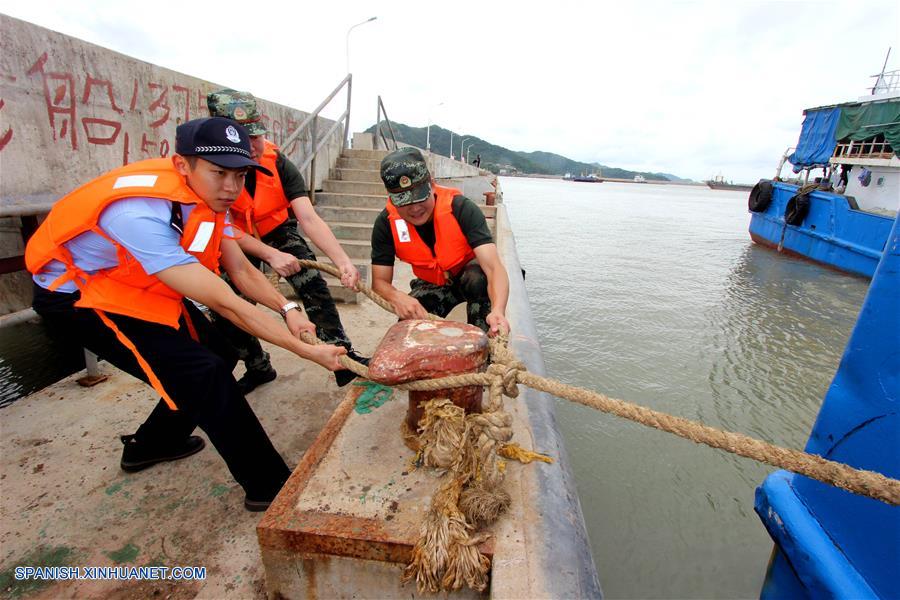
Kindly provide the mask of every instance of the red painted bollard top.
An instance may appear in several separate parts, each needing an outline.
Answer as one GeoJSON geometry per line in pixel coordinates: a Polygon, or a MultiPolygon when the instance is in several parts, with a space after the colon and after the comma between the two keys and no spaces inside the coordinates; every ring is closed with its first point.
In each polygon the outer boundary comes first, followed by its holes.
{"type": "MultiPolygon", "coordinates": [[[[481,372],[485,369],[489,351],[487,336],[481,329],[467,324],[451,321],[405,320],[397,323],[389,329],[373,355],[369,365],[369,378],[386,386],[422,379],[433,379],[457,374],[481,372]]],[[[407,423],[414,432],[422,413],[420,404],[433,398],[449,398],[456,404],[463,407],[469,412],[480,412],[482,391],[481,385],[448,390],[410,392],[410,409],[407,415],[407,423]]]]}

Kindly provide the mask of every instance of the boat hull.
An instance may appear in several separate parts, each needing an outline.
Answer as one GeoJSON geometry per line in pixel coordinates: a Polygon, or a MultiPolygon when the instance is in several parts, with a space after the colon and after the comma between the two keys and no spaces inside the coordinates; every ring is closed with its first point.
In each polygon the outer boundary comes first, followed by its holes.
{"type": "Polygon", "coordinates": [[[781,182],[774,182],[772,200],[764,212],[752,212],[749,228],[751,239],[758,244],[773,248],[781,247],[783,252],[804,258],[849,273],[871,278],[880,259],[894,219],[886,216],[853,209],[845,196],[827,192],[817,191],[810,193],[810,211],[800,226],[785,225],[785,213],[788,201],[797,193],[798,186],[781,182]]]}
{"type": "MultiPolygon", "coordinates": [[[[900,580],[895,576],[900,553],[900,508],[785,471],[772,473],[756,491],[755,509],[776,545],[760,597],[764,598],[900,598],[900,580]]],[[[900,315],[895,302],[900,292],[900,220],[895,220],[888,246],[874,276],[855,327],[806,445],[806,451],[856,468],[878,472],[890,478],[900,478],[900,416],[896,408],[900,393],[900,315]]]]}
{"type": "Polygon", "coordinates": [[[706,181],[708,187],[715,190],[725,190],[748,191],[752,189],[753,185],[721,183],[723,182],[706,181]]]}

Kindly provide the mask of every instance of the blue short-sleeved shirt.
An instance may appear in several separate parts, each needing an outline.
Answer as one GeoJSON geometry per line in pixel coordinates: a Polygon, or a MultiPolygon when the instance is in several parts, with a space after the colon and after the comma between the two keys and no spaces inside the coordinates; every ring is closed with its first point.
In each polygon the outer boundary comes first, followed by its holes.
{"type": "MultiPolygon", "coordinates": [[[[185,251],[180,245],[181,235],[170,226],[172,206],[171,201],[155,198],[136,197],[124,199],[111,203],[100,215],[99,226],[107,235],[125,248],[141,265],[144,270],[151,275],[171,267],[198,262],[197,258],[185,251]]],[[[89,231],[74,238],[65,244],[78,267],[89,274],[118,265],[115,246],[97,233],[89,231]]],[[[63,264],[55,260],[48,263],[43,273],[33,276],[33,280],[40,286],[47,288],[66,270],[63,264]]],[[[78,287],[70,280],[56,289],[61,292],[74,292],[78,287]]],[[[182,205],[182,216],[186,223],[195,205],[182,205]]],[[[230,236],[234,234],[228,226],[224,234],[230,236]]]]}

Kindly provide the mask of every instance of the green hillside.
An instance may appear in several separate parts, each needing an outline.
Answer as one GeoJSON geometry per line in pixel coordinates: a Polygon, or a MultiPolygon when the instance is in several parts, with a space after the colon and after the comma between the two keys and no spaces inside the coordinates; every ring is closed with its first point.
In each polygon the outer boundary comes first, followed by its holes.
{"type": "MultiPolygon", "coordinates": [[[[459,156],[461,142],[465,141],[466,152],[471,162],[479,153],[482,159],[481,166],[497,174],[502,170],[527,174],[553,175],[599,173],[604,177],[630,179],[639,174],[650,180],[679,180],[677,176],[666,174],[634,171],[593,163],[585,163],[573,160],[557,154],[539,151],[531,152],[520,152],[490,143],[476,136],[452,132],[453,155],[459,156]]],[[[421,148],[426,148],[427,129],[423,127],[411,127],[401,123],[393,123],[394,131],[398,142],[412,145],[421,148]]],[[[433,124],[430,129],[430,143],[432,152],[446,156],[450,156],[451,131],[433,124]]],[[[373,134],[375,125],[365,131],[373,134]]]]}

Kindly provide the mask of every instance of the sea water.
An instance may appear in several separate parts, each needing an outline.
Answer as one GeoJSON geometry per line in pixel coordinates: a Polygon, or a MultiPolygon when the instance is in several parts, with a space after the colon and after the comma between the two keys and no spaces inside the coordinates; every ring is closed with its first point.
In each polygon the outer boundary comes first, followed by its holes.
{"type": "MultiPolygon", "coordinates": [[[[754,245],[748,236],[747,192],[717,191],[697,186],[579,182],[502,177],[501,184],[526,279],[526,287],[549,376],[665,412],[788,447],[802,449],[861,307],[869,281],[843,274],[754,245]]],[[[753,511],[754,490],[773,468],[558,399],[557,415],[571,463],[603,591],[610,598],[729,598],[758,596],[773,544],[753,511]]]]}

